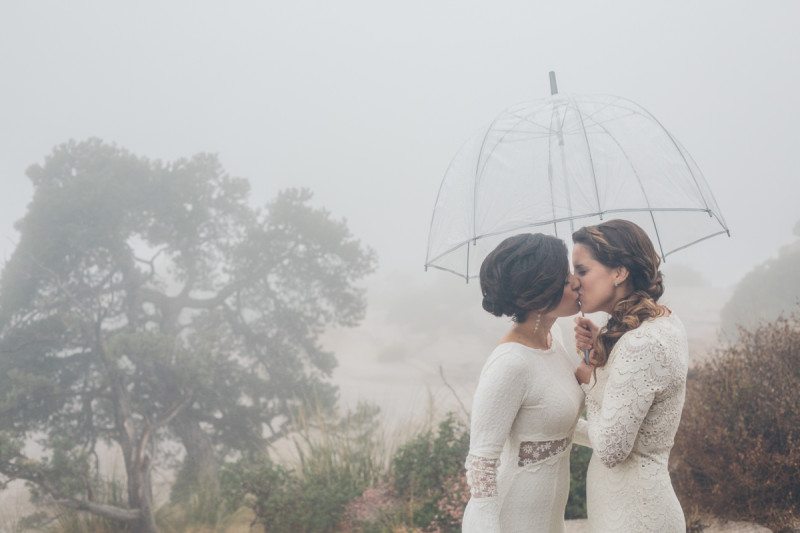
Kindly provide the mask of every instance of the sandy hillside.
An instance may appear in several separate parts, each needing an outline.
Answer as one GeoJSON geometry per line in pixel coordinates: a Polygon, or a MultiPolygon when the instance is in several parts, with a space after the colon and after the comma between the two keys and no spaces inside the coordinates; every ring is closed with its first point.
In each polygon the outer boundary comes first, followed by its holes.
{"type": "MultiPolygon", "coordinates": [[[[454,394],[442,381],[440,369],[459,398],[468,407],[482,364],[511,322],[507,319],[495,318],[481,309],[479,289],[475,283],[468,285],[454,277],[439,277],[435,280],[388,279],[383,283],[374,284],[369,294],[370,305],[365,321],[357,328],[329,332],[324,339],[325,345],[336,353],[340,365],[334,372],[334,380],[340,387],[342,399],[347,405],[365,399],[380,405],[390,421],[405,421],[425,415],[432,402],[437,411],[460,408],[454,394]]],[[[662,301],[676,312],[686,326],[693,362],[700,362],[716,346],[720,310],[730,295],[730,290],[703,286],[677,286],[667,289],[662,301]]],[[[571,319],[558,319],[562,335],[568,346],[574,346],[571,319]]]]}

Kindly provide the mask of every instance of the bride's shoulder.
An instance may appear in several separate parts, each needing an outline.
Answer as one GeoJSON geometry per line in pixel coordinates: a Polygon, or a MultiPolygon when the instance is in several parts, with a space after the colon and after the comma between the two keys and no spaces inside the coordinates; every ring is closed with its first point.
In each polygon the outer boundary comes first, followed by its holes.
{"type": "Polygon", "coordinates": [[[650,344],[658,342],[666,336],[670,336],[678,334],[684,330],[683,325],[675,314],[673,314],[651,318],[643,321],[637,327],[627,331],[621,335],[617,344],[623,343],[637,346],[650,344]]]}
{"type": "Polygon", "coordinates": [[[685,330],[683,323],[678,316],[673,311],[668,314],[662,315],[644,320],[638,327],[628,331],[625,335],[631,334],[631,336],[636,338],[659,337],[673,333],[679,333],[685,330]]]}
{"type": "Polygon", "coordinates": [[[621,336],[615,347],[617,351],[625,353],[627,358],[657,357],[659,353],[672,351],[686,343],[686,333],[684,325],[675,313],[646,320],[636,328],[628,331],[621,336]]]}
{"type": "Polygon", "coordinates": [[[486,360],[484,366],[484,371],[491,367],[501,367],[515,369],[520,369],[527,366],[527,359],[523,345],[513,342],[502,342],[495,347],[486,360]]]}

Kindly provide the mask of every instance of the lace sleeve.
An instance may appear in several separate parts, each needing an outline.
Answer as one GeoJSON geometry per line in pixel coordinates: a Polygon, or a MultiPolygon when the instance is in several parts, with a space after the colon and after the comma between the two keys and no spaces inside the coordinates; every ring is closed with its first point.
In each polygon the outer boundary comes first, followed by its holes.
{"type": "Polygon", "coordinates": [[[528,365],[523,355],[511,350],[493,356],[483,368],[474,397],[471,416],[470,449],[465,465],[467,481],[470,487],[471,497],[464,514],[463,531],[480,531],[488,533],[499,530],[499,512],[498,493],[496,480],[502,449],[509,435],[512,424],[527,393],[530,377],[528,365]]]}
{"type": "Polygon", "coordinates": [[[497,496],[497,488],[496,481],[497,469],[499,465],[499,459],[489,459],[469,454],[465,463],[467,480],[472,498],[489,498],[497,496]]]}
{"type": "Polygon", "coordinates": [[[631,452],[643,421],[646,417],[656,395],[668,385],[669,374],[664,367],[663,348],[656,337],[642,331],[635,331],[624,335],[617,344],[615,358],[609,364],[609,377],[603,393],[602,407],[587,428],[594,452],[609,469],[624,461],[631,452]]]}

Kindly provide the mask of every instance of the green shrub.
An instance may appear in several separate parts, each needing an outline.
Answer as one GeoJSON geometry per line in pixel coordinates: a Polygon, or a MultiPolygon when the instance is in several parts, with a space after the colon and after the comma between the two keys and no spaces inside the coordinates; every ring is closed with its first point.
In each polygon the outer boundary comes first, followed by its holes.
{"type": "Polygon", "coordinates": [[[355,411],[333,421],[315,416],[302,421],[304,427],[295,438],[296,464],[291,468],[277,464],[267,457],[244,459],[234,464],[225,465],[221,472],[221,490],[230,513],[243,504],[253,509],[256,522],[265,526],[270,533],[291,532],[325,533],[335,531],[349,502],[362,494],[366,488],[376,483],[385,472],[384,447],[378,435],[379,424],[377,408],[362,403],[355,411]]]}
{"type": "Polygon", "coordinates": [[[221,474],[223,490],[231,512],[243,504],[251,508],[255,515],[255,522],[262,524],[269,532],[318,532],[322,533],[335,531],[347,503],[361,494],[365,487],[342,470],[317,477],[302,477],[294,471],[286,469],[268,459],[244,461],[224,467],[221,474]]]}
{"type": "Polygon", "coordinates": [[[572,448],[570,458],[570,486],[569,497],[565,511],[565,519],[579,519],[587,517],[586,498],[586,477],[588,466],[592,453],[591,448],[575,445],[572,448]]]}
{"type": "MultiPolygon", "coordinates": [[[[437,431],[429,430],[421,432],[399,447],[392,463],[394,487],[398,495],[405,500],[411,511],[410,526],[422,528],[437,528],[441,531],[459,531],[464,508],[470,497],[463,465],[469,450],[469,431],[451,412],[439,425],[437,431]]],[[[572,449],[570,461],[571,479],[569,500],[565,512],[565,518],[586,518],[586,473],[591,454],[591,449],[575,445],[572,449]]]]}
{"type": "Polygon", "coordinates": [[[393,459],[391,467],[394,489],[401,498],[408,502],[411,512],[411,525],[424,528],[433,525],[439,525],[441,529],[448,530],[459,527],[440,507],[440,502],[447,499],[447,492],[451,485],[465,474],[463,465],[469,449],[469,429],[450,412],[439,424],[436,431],[429,429],[420,433],[399,447],[393,459]]]}

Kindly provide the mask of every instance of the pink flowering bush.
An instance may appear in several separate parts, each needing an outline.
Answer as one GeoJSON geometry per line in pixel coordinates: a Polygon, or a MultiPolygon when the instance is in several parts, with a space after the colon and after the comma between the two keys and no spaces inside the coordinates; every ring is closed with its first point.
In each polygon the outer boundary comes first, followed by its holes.
{"type": "Polygon", "coordinates": [[[433,531],[441,532],[454,531],[460,530],[461,525],[465,508],[470,498],[470,491],[465,474],[461,473],[450,477],[445,481],[444,488],[444,496],[437,502],[435,515],[432,523],[433,531]]]}

